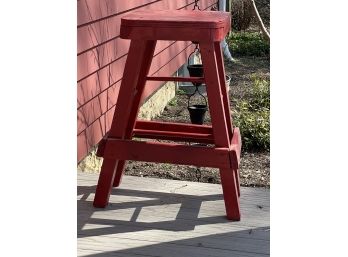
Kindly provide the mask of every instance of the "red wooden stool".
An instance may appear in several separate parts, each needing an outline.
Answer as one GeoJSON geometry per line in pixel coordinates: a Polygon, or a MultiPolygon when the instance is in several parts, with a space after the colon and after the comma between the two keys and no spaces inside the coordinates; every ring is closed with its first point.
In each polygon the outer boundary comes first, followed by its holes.
{"type": "Polygon", "coordinates": [[[126,160],[159,162],[219,168],[226,210],[228,219],[240,220],[239,193],[239,175],[238,170],[240,157],[241,143],[239,128],[233,128],[229,105],[229,100],[225,84],[225,74],[220,44],[230,29],[230,14],[225,12],[199,11],[167,11],[143,11],[135,12],[121,19],[121,38],[131,39],[130,47],[125,67],[116,107],[110,131],[99,144],[98,155],[104,158],[95,195],[94,206],[103,208],[108,204],[111,188],[119,185],[124,169],[126,160]],[[207,91],[211,116],[212,126],[157,122],[136,120],[146,80],[205,82],[207,91]],[[149,77],[148,75],[157,40],[193,41],[199,43],[204,71],[204,77],[200,78],[158,77],[149,77]],[[155,139],[165,139],[175,141],[183,141],[213,144],[216,146],[197,146],[180,144],[137,141],[132,140],[132,136],[155,139]]]}

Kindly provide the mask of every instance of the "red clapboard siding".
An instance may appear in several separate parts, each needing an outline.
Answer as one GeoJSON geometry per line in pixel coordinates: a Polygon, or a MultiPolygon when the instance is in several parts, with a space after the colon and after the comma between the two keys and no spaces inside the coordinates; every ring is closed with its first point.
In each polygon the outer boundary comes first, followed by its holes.
{"type": "MultiPolygon", "coordinates": [[[[130,41],[119,38],[120,21],[123,16],[133,11],[143,9],[153,10],[164,9],[192,9],[194,0],[132,0],[128,1],[114,0],[78,0],[77,5],[77,54],[77,102],[78,106],[77,115],[77,125],[78,161],[82,160],[93,146],[97,144],[110,127],[117,98],[130,41]]],[[[150,73],[159,76],[170,76],[185,62],[189,54],[193,49],[189,42],[159,41],[157,45],[150,73]]],[[[151,81],[146,84],[143,100],[151,95],[160,87],[163,82],[151,81]]],[[[205,9],[215,4],[217,0],[200,0],[201,9],[205,9]]]]}
{"type": "MultiPolygon", "coordinates": [[[[89,149],[99,142],[100,138],[97,135],[103,134],[110,129],[112,119],[115,105],[115,99],[118,94],[118,87],[116,87],[115,91],[112,96],[109,100],[112,99],[113,101],[112,105],[108,106],[110,109],[104,114],[103,114],[92,123],[87,126],[87,122],[85,119],[89,118],[82,115],[78,116],[82,119],[82,125],[87,127],[81,130],[79,136],[83,133],[86,133],[88,139],[87,144],[87,149],[89,149]],[[104,124],[105,121],[105,126],[100,126],[104,124]],[[104,116],[106,118],[104,121],[104,116]],[[106,130],[102,129],[106,128],[106,130]]],[[[159,76],[164,76],[168,74],[171,74],[176,71],[177,67],[177,62],[185,62],[188,55],[179,54],[166,65],[164,69],[162,69],[154,74],[152,75],[159,76]]],[[[144,99],[150,96],[161,84],[155,81],[149,81],[146,86],[144,97],[144,99]]],[[[193,47],[188,47],[192,50],[193,50],[193,47]]],[[[80,146],[83,147],[84,145],[80,146]]]]}
{"type": "Polygon", "coordinates": [[[98,20],[107,18],[111,16],[130,11],[131,10],[144,7],[147,5],[151,5],[156,2],[160,2],[163,0],[130,0],[126,1],[122,0],[81,0],[77,2],[77,7],[79,11],[77,17],[77,21],[78,27],[82,26],[87,23],[94,22],[98,20]],[[120,1],[125,2],[120,4],[120,1]]]}
{"type": "MultiPolygon", "coordinates": [[[[123,57],[128,52],[130,41],[118,38],[107,43],[92,49],[77,56],[77,60],[78,66],[77,74],[78,80],[82,80],[95,72],[104,68],[109,64],[114,62],[123,57]]],[[[175,42],[173,41],[159,41],[156,46],[155,55],[161,52],[175,42]]]]}
{"type": "MultiPolygon", "coordinates": [[[[120,68],[122,68],[124,64],[117,61],[118,66],[114,67],[110,66],[110,72],[119,76],[110,81],[114,82],[116,81],[118,82],[105,90],[94,89],[94,96],[91,90],[90,92],[89,99],[81,88],[81,86],[78,87],[78,90],[83,92],[79,94],[82,95],[84,99],[78,102],[78,114],[81,113],[80,118],[84,113],[84,122],[78,126],[78,133],[79,133],[92,123],[101,115],[107,111],[106,108],[110,108],[116,104],[116,100],[118,95],[118,91],[122,74],[120,74],[120,68]],[[81,101],[86,100],[85,103],[81,101]]],[[[171,59],[177,56],[181,57],[178,62],[184,62],[187,55],[179,55],[183,50],[192,44],[189,42],[183,42],[181,41],[171,45],[163,54],[159,54],[153,58],[153,64],[155,65],[151,65],[150,74],[154,74],[158,76],[170,74],[174,73],[176,69],[176,63],[172,62],[171,59]]],[[[156,86],[150,86],[151,82],[147,82],[146,91],[145,95],[151,94],[148,88],[153,88],[156,86]]],[[[158,81],[157,83],[151,85],[159,85],[158,81]]]]}
{"type": "MultiPolygon", "coordinates": [[[[78,109],[82,108],[85,105],[90,104],[91,101],[95,100],[96,96],[106,91],[116,83],[120,82],[123,74],[123,67],[127,56],[124,56],[122,59],[109,65],[109,66],[94,74],[87,79],[82,81],[78,83],[78,109]],[[109,74],[112,74],[112,76],[108,77],[109,74]],[[106,86],[108,83],[109,87],[106,86]]],[[[187,47],[191,42],[185,42],[179,41],[172,44],[160,53],[154,56],[153,60],[153,64],[150,70],[150,74],[155,72],[165,66],[171,58],[180,53],[182,49],[187,47]]]]}
{"type": "Polygon", "coordinates": [[[79,161],[81,160],[85,157],[87,149],[89,149],[90,148],[88,144],[87,143],[87,139],[85,131],[84,131],[78,135],[77,138],[77,149],[78,147],[77,156],[77,160],[79,161]]]}
{"type": "MultiPolygon", "coordinates": [[[[129,12],[123,12],[118,15],[114,15],[107,19],[99,20],[91,24],[89,23],[84,23],[88,25],[80,25],[77,32],[78,38],[82,38],[85,40],[82,42],[78,42],[78,48],[77,52],[80,53],[92,47],[95,47],[109,40],[119,36],[120,28],[120,21],[122,17],[128,14],[132,11],[135,11],[141,9],[148,10],[152,10],[175,9],[184,8],[191,1],[185,0],[175,0],[177,1],[169,0],[164,0],[160,1],[154,2],[152,4],[148,4],[140,8],[134,8],[129,12]]],[[[122,5],[127,4],[119,1],[118,5],[122,5]]],[[[126,2],[133,2],[131,1],[123,1],[126,2]]],[[[191,7],[186,8],[190,9],[191,7]]]]}
{"type": "MultiPolygon", "coordinates": [[[[119,88],[120,83],[121,85],[121,79],[118,82],[106,90],[98,94],[85,104],[81,105],[78,109],[78,117],[79,121],[78,128],[78,134],[80,133],[97,120],[100,116],[106,112],[116,104],[119,88]]],[[[177,62],[181,63],[185,62],[187,56],[186,51],[183,52],[186,54],[181,54],[183,50],[179,47],[173,48],[178,44],[183,45],[185,50],[188,45],[192,51],[194,46],[190,46],[190,42],[177,42],[170,50],[165,52],[164,55],[158,55],[162,58],[155,64],[157,64],[150,69],[150,74],[157,76],[164,76],[168,74],[173,74],[177,69],[177,62]],[[173,59],[169,59],[173,57],[173,59]]],[[[145,98],[152,94],[157,88],[160,84],[160,82],[152,81],[147,82],[144,97],[145,98]]],[[[154,59],[158,58],[156,56],[154,59]]]]}

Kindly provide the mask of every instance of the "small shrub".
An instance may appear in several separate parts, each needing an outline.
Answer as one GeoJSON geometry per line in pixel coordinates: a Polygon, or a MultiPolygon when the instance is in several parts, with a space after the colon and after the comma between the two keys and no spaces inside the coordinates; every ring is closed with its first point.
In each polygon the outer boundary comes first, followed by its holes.
{"type": "Polygon", "coordinates": [[[260,110],[265,109],[269,110],[270,108],[270,85],[269,80],[263,79],[257,76],[258,75],[253,75],[252,74],[251,79],[253,82],[253,87],[250,93],[250,102],[252,107],[256,110],[260,110]]]}
{"type": "Polygon", "coordinates": [[[270,52],[270,45],[267,41],[263,39],[262,34],[257,32],[233,32],[227,39],[228,44],[233,56],[246,56],[265,57],[269,56],[270,52]]]}
{"type": "Polygon", "coordinates": [[[243,151],[269,151],[270,147],[270,96],[269,81],[255,77],[253,78],[253,86],[246,98],[237,100],[233,119],[236,126],[240,128],[242,139],[242,147],[243,151]]]}

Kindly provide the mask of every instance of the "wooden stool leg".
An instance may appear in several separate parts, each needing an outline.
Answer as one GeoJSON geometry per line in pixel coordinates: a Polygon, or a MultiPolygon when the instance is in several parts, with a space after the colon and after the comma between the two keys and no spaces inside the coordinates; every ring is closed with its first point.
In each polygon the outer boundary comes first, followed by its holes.
{"type": "Polygon", "coordinates": [[[227,91],[226,84],[225,72],[222,53],[220,43],[215,41],[214,45],[219,77],[220,81],[220,85],[223,101],[225,112],[225,116],[229,135],[230,141],[232,138],[233,130],[232,125],[232,121],[230,107],[230,103],[229,96],[227,91]]]}
{"type": "Polygon", "coordinates": [[[103,162],[101,169],[97,186],[94,200],[93,205],[98,208],[103,208],[107,206],[112,187],[112,181],[114,180],[115,172],[115,168],[117,165],[117,160],[109,159],[104,159],[103,162]]]}
{"type": "MultiPolygon", "coordinates": [[[[220,87],[222,92],[222,96],[224,105],[226,122],[228,127],[228,131],[230,139],[232,138],[233,132],[233,127],[230,103],[228,92],[226,87],[225,70],[223,62],[223,57],[220,44],[219,42],[215,42],[214,45],[218,70],[220,81],[220,87]]],[[[239,171],[238,169],[233,172],[235,172],[236,184],[238,191],[238,196],[240,196],[240,186],[239,171]]]]}
{"type": "MultiPolygon", "coordinates": [[[[116,107],[108,137],[114,138],[127,139],[131,138],[140,103],[141,95],[142,95],[146,80],[146,76],[149,70],[155,48],[156,41],[152,41],[132,40],[131,42],[120,89],[116,107]]],[[[108,203],[111,190],[113,184],[119,184],[122,176],[124,165],[124,161],[120,161],[111,159],[104,158],[94,200],[94,206],[104,208],[108,203]],[[114,180],[116,176],[117,181],[114,180]],[[116,170],[117,172],[115,177],[116,170]]],[[[104,149],[108,149],[108,143],[107,142],[104,149]]]]}
{"type": "Polygon", "coordinates": [[[236,171],[229,169],[220,169],[220,173],[221,181],[223,192],[225,205],[227,216],[228,219],[238,221],[240,220],[240,210],[238,193],[238,189],[236,175],[236,171]]]}
{"type": "Polygon", "coordinates": [[[221,98],[222,93],[218,71],[217,63],[215,54],[214,43],[200,43],[201,53],[204,70],[204,74],[208,99],[214,138],[216,146],[221,147],[229,147],[230,143],[230,140],[228,131],[228,127],[226,119],[225,110],[224,104],[221,98]]]}
{"type": "MultiPolygon", "coordinates": [[[[140,105],[141,98],[143,93],[146,82],[146,78],[149,72],[154,52],[155,51],[156,41],[147,41],[145,45],[145,50],[144,57],[141,64],[141,69],[139,73],[139,80],[136,89],[136,93],[133,100],[133,104],[132,104],[125,135],[123,139],[131,139],[133,131],[136,121],[140,105]]],[[[126,162],[125,160],[120,160],[117,167],[116,171],[116,175],[114,179],[113,186],[117,187],[120,185],[124,171],[126,162]]],[[[141,43],[144,44],[144,42],[141,43]]]]}
{"type": "MultiPolygon", "coordinates": [[[[222,95],[224,101],[227,96],[227,92],[224,84],[225,78],[223,73],[221,79],[218,73],[219,67],[218,65],[223,65],[221,55],[217,56],[218,51],[216,51],[215,43],[205,42],[200,42],[201,53],[204,70],[208,98],[214,137],[216,147],[229,147],[231,142],[230,134],[229,130],[233,127],[230,123],[230,119],[227,118],[226,112],[229,112],[229,108],[225,111],[226,103],[220,99],[222,95]]],[[[231,169],[220,169],[221,180],[224,196],[227,218],[233,220],[240,220],[240,213],[238,191],[236,181],[236,172],[231,169]]]]}

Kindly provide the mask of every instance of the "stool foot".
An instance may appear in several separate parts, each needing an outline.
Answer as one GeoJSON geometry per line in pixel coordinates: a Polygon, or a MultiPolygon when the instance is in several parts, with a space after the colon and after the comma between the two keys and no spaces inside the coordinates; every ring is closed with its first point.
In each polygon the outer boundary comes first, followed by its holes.
{"type": "Polygon", "coordinates": [[[222,186],[225,205],[227,216],[229,220],[239,221],[241,217],[240,212],[239,199],[238,192],[238,188],[236,176],[236,171],[231,169],[220,169],[221,182],[222,186]]]}
{"type": "Polygon", "coordinates": [[[123,175],[125,167],[126,161],[122,160],[119,160],[117,165],[115,177],[113,181],[113,187],[118,187],[120,184],[122,180],[123,175]]]}
{"type": "Polygon", "coordinates": [[[106,159],[104,158],[102,166],[100,175],[99,176],[98,184],[96,190],[93,206],[99,208],[105,208],[108,204],[113,182],[114,181],[115,173],[115,168],[117,164],[117,160],[110,159],[106,159]]]}

